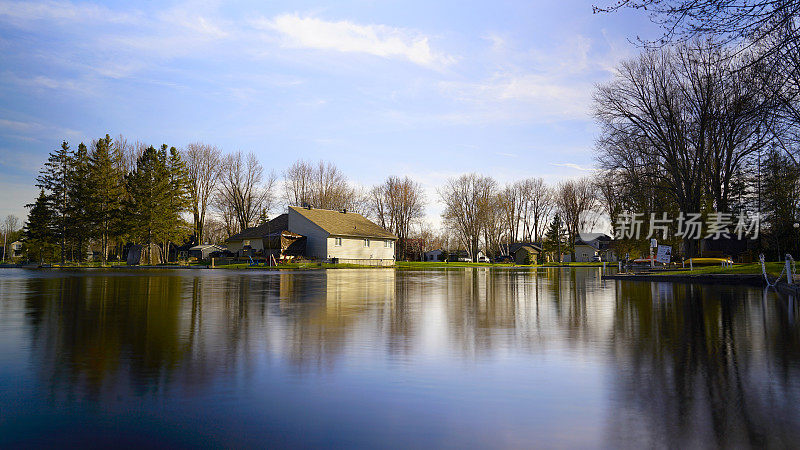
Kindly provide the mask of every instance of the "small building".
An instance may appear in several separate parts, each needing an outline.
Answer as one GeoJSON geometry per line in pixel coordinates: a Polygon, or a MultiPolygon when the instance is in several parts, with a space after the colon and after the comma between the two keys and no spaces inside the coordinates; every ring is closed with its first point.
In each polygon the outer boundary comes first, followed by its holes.
{"type": "Polygon", "coordinates": [[[21,258],[23,255],[23,241],[15,241],[9,244],[9,248],[6,257],[9,258],[21,258]]]}
{"type": "Polygon", "coordinates": [[[423,261],[432,262],[444,261],[444,257],[445,253],[444,251],[440,249],[429,251],[423,253],[422,258],[423,261]]]}
{"type": "Polygon", "coordinates": [[[189,248],[188,252],[188,256],[195,258],[198,260],[206,260],[213,256],[212,255],[216,253],[220,253],[226,250],[226,248],[222,246],[210,244],[206,244],[202,245],[199,245],[189,248]]]}
{"type": "Polygon", "coordinates": [[[258,256],[266,258],[273,256],[278,260],[299,257],[304,255],[306,239],[303,235],[291,232],[289,228],[289,214],[282,214],[259,226],[246,229],[230,237],[226,241],[228,251],[238,256],[258,256]]]}
{"type": "Polygon", "coordinates": [[[395,261],[395,248],[397,237],[388,231],[359,214],[352,212],[290,206],[288,216],[288,231],[305,237],[305,255],[310,257],[333,262],[372,265],[393,265],[395,261]]]}
{"type": "Polygon", "coordinates": [[[541,244],[533,242],[521,242],[512,244],[509,247],[509,251],[516,264],[536,264],[538,260],[539,256],[542,252],[542,248],[541,244]]]}
{"type": "Polygon", "coordinates": [[[607,261],[611,260],[613,255],[609,252],[610,246],[612,240],[610,236],[602,233],[579,233],[574,245],[575,262],[592,262],[596,257],[600,257],[602,260],[607,261]]]}

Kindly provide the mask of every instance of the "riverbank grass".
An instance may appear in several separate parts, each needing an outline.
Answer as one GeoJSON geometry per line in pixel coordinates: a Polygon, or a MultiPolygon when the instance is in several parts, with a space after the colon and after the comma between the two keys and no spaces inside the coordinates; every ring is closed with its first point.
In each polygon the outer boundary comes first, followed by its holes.
{"type": "MultiPolygon", "coordinates": [[[[737,264],[728,267],[716,266],[707,266],[694,268],[694,270],[681,270],[658,272],[658,275],[691,275],[714,274],[730,274],[734,275],[738,274],[745,275],[762,274],[761,263],[747,263],[745,264],[737,264]]],[[[785,264],[784,262],[766,262],[766,268],[767,274],[771,277],[777,277],[783,269],[785,264]]]]}

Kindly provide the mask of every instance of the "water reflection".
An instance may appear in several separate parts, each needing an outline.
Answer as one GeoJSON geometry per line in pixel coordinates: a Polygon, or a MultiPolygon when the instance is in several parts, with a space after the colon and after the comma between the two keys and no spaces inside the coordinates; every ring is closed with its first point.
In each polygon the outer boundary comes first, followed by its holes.
{"type": "Polygon", "coordinates": [[[0,418],[0,436],[23,441],[31,436],[11,433],[12,424],[80,414],[82,421],[100,420],[96,410],[120,412],[122,418],[140,403],[162,421],[170,417],[201,417],[218,423],[218,444],[251,445],[281,436],[285,445],[376,444],[398,435],[405,444],[637,446],[790,446],[800,440],[800,336],[797,301],[751,288],[600,281],[598,270],[477,269],[398,272],[390,269],[299,272],[184,272],[76,273],[8,271],[0,274],[0,338],[9,350],[0,360],[0,409],[23,405],[17,413],[0,418]],[[287,410],[287,404],[310,402],[319,421],[318,435],[285,433],[302,425],[309,409],[287,410]],[[34,379],[15,390],[16,377],[34,379]],[[439,416],[426,417],[424,410],[439,411],[439,416]],[[248,434],[231,437],[243,426],[248,434]],[[584,434],[564,432],[575,427],[584,434]]]}

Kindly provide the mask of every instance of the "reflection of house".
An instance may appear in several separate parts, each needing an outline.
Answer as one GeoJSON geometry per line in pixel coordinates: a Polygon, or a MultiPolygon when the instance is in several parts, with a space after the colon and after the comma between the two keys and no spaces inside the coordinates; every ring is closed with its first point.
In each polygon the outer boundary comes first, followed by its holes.
{"type": "Polygon", "coordinates": [[[444,261],[444,253],[441,249],[437,249],[423,253],[422,258],[423,261],[444,261]]]}
{"type": "Polygon", "coordinates": [[[306,240],[305,236],[289,231],[289,223],[288,214],[283,214],[259,226],[249,228],[227,239],[227,250],[240,256],[250,256],[254,255],[267,257],[271,254],[278,259],[302,256],[304,252],[306,240]]]}
{"type": "Polygon", "coordinates": [[[307,237],[305,252],[306,256],[319,259],[345,263],[385,265],[394,265],[396,236],[359,214],[350,212],[290,206],[288,216],[289,230],[307,237]]]}
{"type": "Polygon", "coordinates": [[[211,257],[212,254],[221,252],[225,251],[225,247],[217,245],[206,244],[204,245],[199,245],[192,247],[188,250],[188,256],[195,258],[199,260],[205,260],[211,257]]]}
{"type": "Polygon", "coordinates": [[[611,237],[602,233],[579,233],[579,236],[576,238],[574,247],[575,257],[575,262],[589,262],[593,261],[595,257],[600,257],[606,261],[610,260],[613,256],[609,250],[611,242],[611,237]]]}
{"type": "Polygon", "coordinates": [[[542,248],[539,243],[529,242],[523,242],[519,243],[515,243],[510,245],[509,249],[510,253],[513,257],[516,264],[535,264],[537,261],[540,253],[542,253],[542,248]]]}

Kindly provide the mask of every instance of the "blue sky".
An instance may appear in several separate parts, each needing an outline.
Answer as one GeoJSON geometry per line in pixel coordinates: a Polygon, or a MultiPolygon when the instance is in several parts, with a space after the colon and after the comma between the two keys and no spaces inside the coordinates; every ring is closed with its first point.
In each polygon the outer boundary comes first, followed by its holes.
{"type": "Polygon", "coordinates": [[[540,175],[550,182],[589,173],[596,130],[589,112],[593,85],[611,78],[615,64],[639,51],[628,40],[634,36],[658,37],[658,30],[641,14],[592,15],[591,2],[467,1],[392,1],[282,2],[147,1],[135,2],[0,1],[0,193],[0,217],[12,212],[24,220],[25,207],[36,195],[33,180],[47,153],[66,139],[74,146],[109,133],[150,143],[180,146],[199,140],[229,150],[255,151],[265,167],[279,173],[297,158],[331,160],[354,182],[368,187],[391,175],[409,175],[425,185],[432,220],[440,212],[435,189],[448,177],[472,171],[494,176],[501,182],[540,175]]]}

